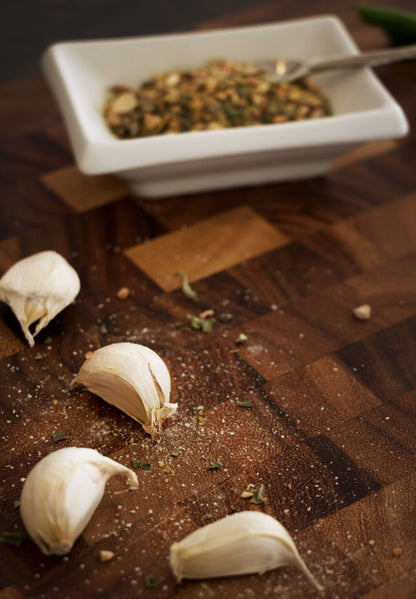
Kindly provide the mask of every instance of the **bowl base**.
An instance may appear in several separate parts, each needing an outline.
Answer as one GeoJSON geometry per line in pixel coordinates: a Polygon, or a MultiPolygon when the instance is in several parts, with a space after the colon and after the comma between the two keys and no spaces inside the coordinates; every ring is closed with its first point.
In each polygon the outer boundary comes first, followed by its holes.
{"type": "Polygon", "coordinates": [[[353,148],[358,144],[348,144],[347,146],[337,147],[335,154],[333,146],[324,148],[318,147],[301,150],[288,150],[283,153],[274,151],[272,156],[263,156],[262,160],[253,155],[242,161],[240,156],[236,164],[230,164],[230,159],[203,161],[196,161],[186,164],[168,165],[149,170],[148,168],[145,174],[139,169],[117,173],[127,184],[134,195],[149,199],[166,197],[232,188],[236,188],[316,177],[323,175],[327,172],[335,156],[353,148]]]}

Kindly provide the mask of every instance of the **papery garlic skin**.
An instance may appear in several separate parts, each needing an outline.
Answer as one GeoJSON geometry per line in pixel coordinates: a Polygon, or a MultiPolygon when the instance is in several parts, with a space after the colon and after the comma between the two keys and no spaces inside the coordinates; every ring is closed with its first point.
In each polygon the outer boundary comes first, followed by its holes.
{"type": "Polygon", "coordinates": [[[28,475],[24,484],[21,496],[21,515],[27,531],[30,536],[45,555],[65,555],[70,551],[75,541],[86,526],[101,500],[103,496],[106,483],[113,475],[120,474],[126,475],[133,490],[138,487],[137,476],[133,471],[111,459],[101,455],[98,451],[89,448],[69,447],[55,451],[38,462],[28,475]]]}
{"type": "Polygon", "coordinates": [[[198,529],[179,542],[174,543],[170,549],[170,562],[173,572],[179,581],[185,578],[199,579],[234,576],[253,573],[257,573],[287,565],[296,565],[302,570],[318,590],[323,589],[308,569],[300,556],[292,539],[286,529],[274,518],[261,512],[247,511],[234,514],[198,529]]]}
{"type": "Polygon", "coordinates": [[[121,410],[137,421],[141,423],[145,431],[156,438],[164,420],[175,413],[177,409],[177,404],[169,403],[171,387],[171,381],[169,371],[166,365],[157,353],[145,346],[138,344],[126,342],[109,344],[93,352],[84,363],[71,385],[78,384],[84,385],[87,389],[121,410]]]}
{"type": "Polygon", "coordinates": [[[19,261],[9,268],[0,280],[0,300],[8,304],[11,308],[19,322],[30,347],[33,347],[35,343],[34,338],[55,316],[72,302],[80,291],[80,280],[75,270],[61,255],[54,251],[43,251],[30,256],[19,261]],[[32,335],[29,327],[38,320],[35,330],[32,335]]]}

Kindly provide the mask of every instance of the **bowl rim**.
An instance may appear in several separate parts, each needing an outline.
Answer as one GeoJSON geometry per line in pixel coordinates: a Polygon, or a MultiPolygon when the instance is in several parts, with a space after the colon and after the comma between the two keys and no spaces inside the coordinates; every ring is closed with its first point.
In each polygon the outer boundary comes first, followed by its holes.
{"type": "Polygon", "coordinates": [[[164,164],[267,151],[338,144],[359,143],[374,139],[402,136],[408,132],[408,124],[402,109],[370,69],[363,69],[363,74],[383,98],[383,105],[376,109],[371,109],[316,119],[284,123],[259,125],[251,127],[237,127],[206,131],[185,132],[174,135],[162,135],[120,140],[109,131],[108,139],[98,141],[83,121],[83,107],[77,100],[73,81],[67,77],[62,67],[62,55],[74,49],[91,47],[109,43],[114,44],[167,40],[181,38],[196,38],[220,35],[226,36],[233,33],[248,34],[254,30],[275,29],[282,26],[318,22],[331,24],[347,47],[346,53],[357,54],[359,49],[340,19],[336,15],[326,14],[310,17],[230,28],[181,32],[157,35],[135,36],[59,42],[51,45],[41,57],[41,66],[60,108],[78,167],[86,174],[98,174],[148,168],[164,164]],[[276,136],[276,126],[280,134],[276,136]]]}

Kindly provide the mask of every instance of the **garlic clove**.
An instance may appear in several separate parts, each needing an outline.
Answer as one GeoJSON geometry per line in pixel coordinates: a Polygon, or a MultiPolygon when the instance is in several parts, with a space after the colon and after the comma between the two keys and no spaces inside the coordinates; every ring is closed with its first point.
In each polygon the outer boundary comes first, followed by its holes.
{"type": "Polygon", "coordinates": [[[138,485],[137,476],[133,471],[126,467],[92,449],[75,447],[69,447],[55,451],[38,462],[28,475],[24,484],[21,496],[21,515],[28,533],[45,555],[65,555],[70,551],[75,541],[86,526],[102,498],[106,482],[115,474],[125,474],[129,480],[132,489],[136,489],[138,485]]]}
{"type": "Polygon", "coordinates": [[[174,543],[170,549],[170,562],[173,572],[179,581],[185,578],[207,578],[224,577],[263,572],[286,565],[297,565],[319,591],[323,588],[308,569],[299,554],[293,540],[285,528],[274,518],[261,512],[246,511],[234,514],[198,529],[179,542],[174,543]]]}
{"type": "Polygon", "coordinates": [[[169,370],[158,354],[149,348],[135,343],[124,342],[107,345],[93,352],[84,363],[71,385],[78,384],[83,385],[90,391],[121,410],[137,421],[141,423],[145,431],[156,439],[161,429],[163,421],[177,411],[177,404],[169,403],[171,384],[169,370]]]}
{"type": "Polygon", "coordinates": [[[19,261],[9,268],[0,280],[0,300],[8,304],[11,308],[19,322],[30,347],[35,346],[34,337],[61,311],[73,301],[80,291],[80,281],[76,272],[62,256],[54,251],[42,251],[19,261]],[[33,335],[30,330],[30,326],[37,321],[33,335]]]}

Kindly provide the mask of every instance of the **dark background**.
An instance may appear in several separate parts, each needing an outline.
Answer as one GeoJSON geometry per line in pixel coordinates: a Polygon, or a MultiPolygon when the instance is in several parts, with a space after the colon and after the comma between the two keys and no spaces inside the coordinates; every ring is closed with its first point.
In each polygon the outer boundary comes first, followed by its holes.
{"type": "MultiPolygon", "coordinates": [[[[274,20],[282,20],[330,13],[338,15],[349,28],[357,29],[358,18],[353,7],[359,2],[388,6],[410,11],[416,10],[415,0],[400,0],[399,4],[390,0],[351,0],[350,4],[315,0],[299,3],[294,0],[0,0],[0,84],[37,75],[40,71],[39,62],[43,52],[51,43],[80,39],[93,39],[111,37],[161,34],[203,28],[211,28],[259,23],[274,20]]],[[[370,33],[367,26],[366,37],[370,33]]]]}
{"type": "Polygon", "coordinates": [[[253,0],[79,0],[0,0],[0,18],[2,32],[0,42],[0,81],[5,82],[39,73],[39,58],[43,51],[52,43],[74,39],[92,39],[92,38],[159,34],[193,29],[203,22],[245,9],[256,4],[253,0]]]}

